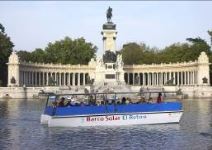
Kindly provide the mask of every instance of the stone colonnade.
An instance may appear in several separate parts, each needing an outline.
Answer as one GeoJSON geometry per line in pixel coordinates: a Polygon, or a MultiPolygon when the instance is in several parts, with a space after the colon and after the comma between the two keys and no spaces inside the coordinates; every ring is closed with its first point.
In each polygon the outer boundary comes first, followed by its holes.
{"type": "MultiPolygon", "coordinates": [[[[9,58],[8,67],[8,86],[47,86],[51,85],[60,86],[83,86],[89,84],[91,77],[95,80],[97,77],[96,73],[96,69],[99,64],[91,63],[87,65],[70,65],[52,64],[48,64],[30,63],[20,62],[17,55],[14,51],[9,58]]],[[[124,65],[123,69],[124,71],[124,79],[125,83],[129,85],[152,86],[175,85],[181,86],[186,85],[209,85],[210,81],[209,70],[209,60],[205,52],[201,52],[200,57],[199,55],[198,60],[194,61],[179,63],[160,64],[142,65],[124,65]]]]}
{"type": "Polygon", "coordinates": [[[165,85],[169,83],[173,85],[196,85],[197,83],[197,71],[190,71],[172,72],[172,71],[170,72],[133,72],[125,73],[124,77],[125,79],[126,84],[133,85],[152,86],[160,86],[165,85]]]}
{"type": "Polygon", "coordinates": [[[126,84],[132,85],[151,86],[161,86],[169,84],[170,85],[197,85],[198,83],[198,63],[196,60],[195,62],[173,63],[175,64],[169,63],[171,64],[166,64],[138,65],[134,65],[124,66],[125,73],[124,76],[126,84]]]}
{"type": "Polygon", "coordinates": [[[57,86],[84,86],[88,84],[90,80],[89,76],[89,72],[93,69],[88,67],[90,66],[84,65],[72,65],[44,64],[37,64],[21,63],[20,67],[19,76],[19,86],[24,86],[22,85],[29,86],[48,86],[52,85],[57,86]]]}

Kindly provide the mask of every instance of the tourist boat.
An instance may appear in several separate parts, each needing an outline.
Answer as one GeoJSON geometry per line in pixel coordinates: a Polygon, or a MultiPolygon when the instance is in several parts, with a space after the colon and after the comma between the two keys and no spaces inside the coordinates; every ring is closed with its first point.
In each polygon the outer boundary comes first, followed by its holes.
{"type": "Polygon", "coordinates": [[[120,96],[130,93],[94,93],[92,94],[71,94],[53,95],[49,95],[45,107],[44,112],[41,116],[41,124],[46,124],[50,127],[67,127],[90,126],[118,126],[123,125],[146,124],[152,124],[175,123],[179,123],[180,120],[183,113],[182,107],[182,103],[178,101],[163,102],[159,103],[147,102],[138,102],[134,103],[126,102],[124,104],[119,102],[120,96]],[[83,101],[86,103],[79,103],[75,105],[70,105],[63,107],[56,106],[55,104],[58,98],[64,97],[67,101],[71,102],[71,97],[77,97],[82,100],[82,96],[84,96],[83,101]],[[97,103],[99,99],[101,102],[97,103]],[[94,100],[95,104],[91,101],[94,100]]]}

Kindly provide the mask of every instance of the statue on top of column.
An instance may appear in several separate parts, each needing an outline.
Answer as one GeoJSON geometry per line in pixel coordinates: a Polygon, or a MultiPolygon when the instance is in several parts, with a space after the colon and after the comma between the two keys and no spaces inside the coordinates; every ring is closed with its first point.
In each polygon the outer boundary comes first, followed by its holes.
{"type": "Polygon", "coordinates": [[[112,8],[110,6],[107,11],[106,17],[107,15],[107,21],[109,22],[113,22],[111,21],[112,15],[112,8]]]}

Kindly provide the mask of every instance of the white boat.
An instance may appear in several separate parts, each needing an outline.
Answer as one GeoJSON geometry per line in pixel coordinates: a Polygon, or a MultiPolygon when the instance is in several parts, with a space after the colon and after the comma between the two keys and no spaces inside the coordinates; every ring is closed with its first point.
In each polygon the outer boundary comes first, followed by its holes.
{"type": "MultiPolygon", "coordinates": [[[[152,124],[175,123],[179,123],[180,120],[183,113],[182,106],[182,102],[172,102],[150,103],[143,103],[131,104],[133,103],[125,104],[118,103],[114,100],[111,104],[106,103],[98,105],[93,104],[87,105],[84,104],[75,106],[71,105],[71,106],[68,105],[64,107],[54,106],[50,103],[54,102],[59,97],[65,97],[65,95],[51,95],[48,99],[45,108],[44,112],[41,116],[41,124],[46,124],[50,127],[68,127],[91,126],[118,126],[122,125],[145,124],[152,124]]],[[[96,93],[92,94],[96,98],[97,95],[106,93],[96,93]]],[[[82,95],[86,95],[84,94],[75,94],[75,96],[82,95]]]]}

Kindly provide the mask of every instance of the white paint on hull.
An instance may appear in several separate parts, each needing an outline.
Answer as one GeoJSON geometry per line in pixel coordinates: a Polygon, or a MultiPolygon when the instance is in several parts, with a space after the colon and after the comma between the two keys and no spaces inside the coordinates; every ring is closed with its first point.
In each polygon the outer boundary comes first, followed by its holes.
{"type": "Polygon", "coordinates": [[[43,124],[48,124],[48,122],[52,117],[48,115],[42,114],[41,117],[40,121],[42,125],[43,124]]]}
{"type": "Polygon", "coordinates": [[[127,125],[146,124],[154,124],[173,123],[179,123],[181,117],[183,113],[184,112],[180,111],[178,112],[166,112],[150,113],[146,113],[126,114],[114,114],[94,116],[71,116],[67,117],[61,116],[63,117],[58,116],[54,116],[54,117],[46,115],[42,115],[41,118],[41,123],[46,124],[50,127],[69,127],[88,126],[112,126],[127,125]]]}

